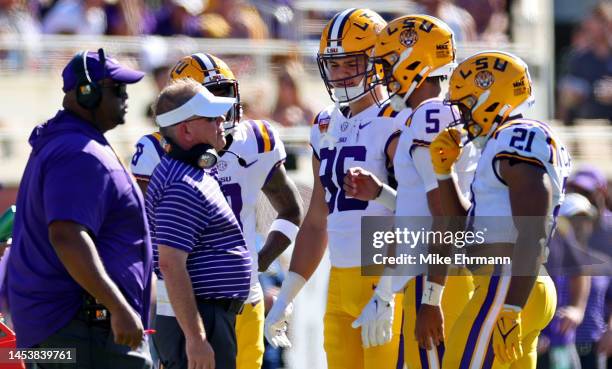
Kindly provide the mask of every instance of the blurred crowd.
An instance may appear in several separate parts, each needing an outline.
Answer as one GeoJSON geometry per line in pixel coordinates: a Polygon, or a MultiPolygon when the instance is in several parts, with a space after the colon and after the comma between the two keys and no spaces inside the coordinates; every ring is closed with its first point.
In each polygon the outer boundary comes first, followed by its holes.
{"type": "Polygon", "coordinates": [[[566,188],[566,198],[558,212],[557,228],[549,246],[550,251],[546,267],[553,279],[557,293],[557,307],[555,317],[540,335],[538,342],[538,369],[603,369],[612,367],[612,288],[611,281],[612,269],[612,201],[609,193],[610,187],[603,172],[594,166],[579,166],[569,179],[566,188]]]}
{"type": "MultiPolygon", "coordinates": [[[[144,35],[220,38],[307,40],[318,39],[324,23],[336,11],[332,5],[328,11],[315,9],[298,0],[37,0],[0,0],[0,36],[18,37],[19,42],[35,41],[41,34],[61,34],[131,36],[144,35]]],[[[612,56],[611,52],[612,34],[612,4],[605,0],[584,18],[577,16],[573,22],[570,42],[557,49],[557,94],[556,117],[570,125],[578,119],[612,119],[612,56]]],[[[464,42],[482,41],[496,43],[511,42],[510,20],[514,3],[510,0],[406,0],[406,7],[410,12],[430,14],[442,19],[453,29],[457,41],[464,42]]],[[[285,126],[308,124],[312,115],[310,108],[300,101],[296,79],[299,75],[300,67],[280,65],[277,69],[278,87],[288,88],[289,92],[278,97],[274,107],[267,114],[285,126]]],[[[390,20],[401,14],[383,11],[384,18],[390,20]]],[[[6,50],[0,50],[0,60],[6,57],[6,50]]]]}
{"type": "Polygon", "coordinates": [[[572,31],[570,44],[560,52],[561,56],[560,75],[557,86],[557,117],[567,124],[572,125],[578,119],[612,119],[612,4],[608,1],[598,5],[585,18],[575,25],[572,31]]]}
{"type": "MultiPolygon", "coordinates": [[[[296,26],[297,0],[291,0],[108,0],[1,0],[0,5],[0,32],[61,34],[114,35],[136,35],[149,34],[165,36],[182,35],[195,37],[263,39],[268,38],[295,38],[299,36],[296,26]]],[[[459,41],[489,40],[507,40],[509,7],[506,0],[406,0],[406,9],[412,9],[416,13],[425,13],[437,16],[450,25],[459,41]]],[[[306,18],[320,21],[321,26],[336,11],[331,6],[329,11],[307,11],[306,18]]],[[[388,20],[400,15],[395,13],[383,13],[388,20]]],[[[319,29],[312,34],[319,34],[319,29]]]]}

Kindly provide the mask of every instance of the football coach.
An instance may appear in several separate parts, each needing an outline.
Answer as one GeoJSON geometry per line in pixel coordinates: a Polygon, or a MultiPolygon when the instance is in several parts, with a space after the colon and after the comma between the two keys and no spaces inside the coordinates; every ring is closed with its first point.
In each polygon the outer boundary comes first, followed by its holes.
{"type": "Polygon", "coordinates": [[[97,52],[80,52],[63,69],[63,108],[51,119],[34,129],[29,139],[32,149],[19,187],[12,248],[8,262],[7,281],[8,301],[17,337],[17,347],[43,350],[47,348],[75,348],[76,364],[37,363],[37,368],[150,368],[152,364],[144,334],[151,297],[152,253],[142,193],[103,135],[124,122],[127,104],[126,85],[138,82],[144,74],[126,67],[109,57],[101,49],[97,52]]]}

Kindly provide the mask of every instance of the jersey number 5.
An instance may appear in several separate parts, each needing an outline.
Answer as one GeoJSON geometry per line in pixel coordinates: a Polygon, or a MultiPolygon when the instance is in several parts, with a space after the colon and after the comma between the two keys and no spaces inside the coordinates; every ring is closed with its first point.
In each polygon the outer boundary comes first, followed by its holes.
{"type": "Polygon", "coordinates": [[[346,170],[345,165],[345,160],[351,158],[355,161],[365,161],[366,157],[366,148],[363,146],[344,146],[339,151],[337,147],[332,150],[323,147],[320,152],[321,165],[324,165],[324,170],[320,177],[321,183],[330,195],[327,203],[330,215],[334,211],[337,205],[338,212],[350,210],[362,210],[367,208],[368,202],[346,197],[342,185],[346,170]],[[336,180],[334,183],[334,174],[336,180]]]}

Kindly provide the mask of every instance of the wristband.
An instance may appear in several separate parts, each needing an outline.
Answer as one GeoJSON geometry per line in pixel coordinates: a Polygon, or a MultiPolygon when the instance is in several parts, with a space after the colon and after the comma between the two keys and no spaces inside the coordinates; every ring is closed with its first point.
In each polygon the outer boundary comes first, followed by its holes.
{"type": "Polygon", "coordinates": [[[387,184],[383,183],[380,191],[378,196],[373,200],[376,202],[384,206],[391,211],[395,211],[396,207],[396,191],[387,184]]]}
{"type": "Polygon", "coordinates": [[[285,219],[277,218],[272,223],[270,227],[269,232],[273,231],[277,231],[283,234],[289,239],[291,243],[294,243],[298,232],[299,231],[299,227],[293,223],[285,219]]]}
{"type": "Polygon", "coordinates": [[[437,283],[431,282],[427,280],[425,282],[421,303],[434,306],[440,306],[441,304],[442,297],[444,286],[437,283]]]}
{"type": "Polygon", "coordinates": [[[502,310],[507,311],[509,310],[510,311],[517,313],[521,313],[522,309],[522,307],[514,305],[506,304],[504,304],[502,310]]]}
{"type": "Polygon", "coordinates": [[[435,174],[437,179],[440,180],[444,180],[451,179],[457,176],[456,175],[454,171],[455,170],[451,170],[451,172],[447,174],[443,174],[437,173],[435,174]]]}
{"type": "Polygon", "coordinates": [[[392,287],[394,276],[390,275],[384,275],[380,277],[380,278],[375,289],[375,293],[383,300],[386,302],[390,302],[394,297],[394,293],[392,287]]]}

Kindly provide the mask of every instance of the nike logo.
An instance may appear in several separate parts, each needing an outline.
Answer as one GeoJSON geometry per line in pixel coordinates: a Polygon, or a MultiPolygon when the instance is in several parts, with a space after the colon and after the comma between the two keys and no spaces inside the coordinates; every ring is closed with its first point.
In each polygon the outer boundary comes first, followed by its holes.
{"type": "Polygon", "coordinates": [[[244,165],[246,166],[243,167],[247,168],[251,166],[259,160],[257,159],[252,162],[244,165]]]}
{"type": "Polygon", "coordinates": [[[518,325],[514,325],[509,331],[504,334],[502,329],[498,321],[497,326],[498,330],[504,342],[505,342],[507,337],[516,329],[518,325]]]}
{"type": "Polygon", "coordinates": [[[371,124],[373,122],[369,121],[371,122],[367,122],[366,124],[361,124],[360,122],[359,126],[359,129],[362,129],[371,124]]]}

